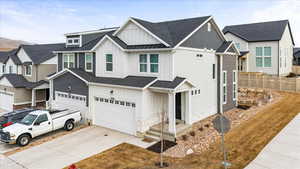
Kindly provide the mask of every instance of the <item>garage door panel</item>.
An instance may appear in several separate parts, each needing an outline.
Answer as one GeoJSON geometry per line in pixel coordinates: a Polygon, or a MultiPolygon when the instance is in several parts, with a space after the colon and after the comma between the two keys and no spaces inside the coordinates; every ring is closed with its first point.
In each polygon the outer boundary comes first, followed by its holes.
{"type": "Polygon", "coordinates": [[[93,112],[95,116],[94,123],[96,125],[102,126],[108,128],[120,131],[129,134],[135,135],[136,133],[135,111],[135,103],[133,108],[132,103],[133,102],[131,102],[126,105],[126,101],[124,101],[122,106],[118,100],[106,102],[104,100],[103,102],[94,100],[93,108],[93,112]]]}
{"type": "Polygon", "coordinates": [[[10,93],[0,92],[0,108],[6,110],[10,111],[13,110],[14,97],[12,93],[10,93]]]}

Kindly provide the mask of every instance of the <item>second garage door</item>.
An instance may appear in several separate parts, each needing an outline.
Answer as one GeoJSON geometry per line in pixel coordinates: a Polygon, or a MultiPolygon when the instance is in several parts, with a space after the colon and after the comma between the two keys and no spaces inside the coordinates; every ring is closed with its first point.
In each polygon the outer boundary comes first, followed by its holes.
{"type": "Polygon", "coordinates": [[[136,135],[136,128],[135,111],[135,107],[136,107],[135,103],[124,100],[112,100],[108,98],[96,97],[93,100],[92,108],[92,112],[94,115],[94,124],[119,131],[129,134],[134,135],[136,135]]]}
{"type": "Polygon", "coordinates": [[[13,109],[13,107],[14,97],[12,93],[9,93],[0,91],[0,108],[8,111],[12,111],[13,109]]]}

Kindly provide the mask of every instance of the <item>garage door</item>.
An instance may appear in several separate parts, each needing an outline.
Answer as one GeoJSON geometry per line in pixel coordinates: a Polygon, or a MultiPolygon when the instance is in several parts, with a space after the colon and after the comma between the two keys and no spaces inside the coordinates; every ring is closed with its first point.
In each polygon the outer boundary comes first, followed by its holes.
{"type": "Polygon", "coordinates": [[[94,115],[94,124],[119,131],[129,134],[134,135],[136,135],[136,127],[135,114],[136,104],[132,102],[126,101],[126,99],[118,100],[112,100],[108,98],[99,97],[95,97],[93,100],[92,108],[92,112],[94,115]]]}
{"type": "Polygon", "coordinates": [[[12,93],[9,93],[0,91],[0,108],[5,110],[9,111],[13,110],[13,107],[14,97],[12,93]]]}
{"type": "Polygon", "coordinates": [[[86,105],[86,96],[80,95],[72,94],[61,92],[55,92],[55,108],[66,109],[77,110],[81,111],[84,116],[86,114],[88,109],[86,105]]]}

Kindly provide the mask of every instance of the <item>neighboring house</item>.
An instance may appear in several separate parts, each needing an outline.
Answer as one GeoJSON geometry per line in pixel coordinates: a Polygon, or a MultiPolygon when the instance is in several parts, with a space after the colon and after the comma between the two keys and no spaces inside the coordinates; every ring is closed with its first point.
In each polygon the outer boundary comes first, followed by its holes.
{"type": "Polygon", "coordinates": [[[293,60],[294,58],[293,63],[295,65],[300,65],[300,48],[294,48],[293,51],[293,60]]]}
{"type": "Polygon", "coordinates": [[[294,42],[289,22],[288,20],[284,20],[278,21],[267,22],[248,24],[239,25],[227,26],[222,30],[228,40],[234,41],[235,45],[239,49],[241,54],[239,57],[239,70],[246,72],[261,72],[273,75],[287,75],[292,71],[293,51],[294,42]]]}
{"type": "Polygon", "coordinates": [[[142,135],[155,125],[160,124],[160,113],[166,112],[168,121],[167,131],[174,137],[180,130],[179,125],[190,125],[213,114],[223,112],[235,107],[237,103],[237,57],[239,53],[232,42],[227,42],[223,34],[211,16],[202,17],[162,22],[151,22],[135,18],[129,18],[120,28],[106,29],[95,31],[66,34],[67,43],[64,48],[56,51],[58,55],[58,72],[50,77],[50,98],[53,108],[62,108],[79,109],[83,113],[84,119],[93,124],[113,129],[133,135],[142,135]]]}
{"type": "Polygon", "coordinates": [[[48,100],[49,96],[49,85],[45,78],[51,73],[55,73],[57,69],[57,56],[51,52],[65,45],[63,44],[44,44],[40,45],[21,45],[19,48],[8,53],[0,56],[0,66],[1,70],[0,85],[0,109],[11,110],[23,107],[36,106],[36,103],[43,104],[48,100]]]}

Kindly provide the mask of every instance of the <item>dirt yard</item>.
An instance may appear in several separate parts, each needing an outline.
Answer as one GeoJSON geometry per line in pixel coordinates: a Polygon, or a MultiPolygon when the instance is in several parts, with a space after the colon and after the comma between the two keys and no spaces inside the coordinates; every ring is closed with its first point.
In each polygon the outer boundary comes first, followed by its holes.
{"type": "MultiPolygon", "coordinates": [[[[232,165],[229,169],[242,169],[257,156],[257,155],[270,140],[300,112],[300,94],[284,92],[280,92],[281,96],[280,99],[273,104],[269,104],[260,109],[250,118],[234,128],[230,132],[226,134],[225,139],[226,145],[228,152],[229,160],[232,165]]],[[[159,155],[141,148],[126,144],[121,144],[121,145],[81,161],[76,164],[80,169],[159,169],[153,164],[158,161],[159,155]]],[[[216,140],[207,150],[201,153],[194,153],[181,158],[165,157],[166,161],[171,165],[165,169],[221,169],[222,154],[219,140],[216,140]]]]}

